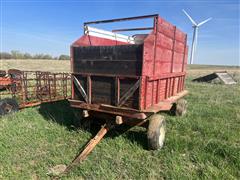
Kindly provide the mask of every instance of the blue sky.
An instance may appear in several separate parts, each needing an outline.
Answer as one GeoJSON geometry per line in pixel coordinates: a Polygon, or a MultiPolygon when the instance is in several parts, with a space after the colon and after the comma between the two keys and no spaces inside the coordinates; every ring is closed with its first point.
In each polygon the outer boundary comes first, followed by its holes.
{"type": "MultiPolygon", "coordinates": [[[[18,50],[23,52],[38,53],[47,53],[56,56],[62,54],[69,54],[69,47],[72,42],[83,34],[83,22],[87,21],[107,19],[158,13],[162,17],[175,25],[188,34],[188,45],[191,46],[192,32],[191,23],[183,13],[181,9],[184,9],[198,22],[210,17],[214,18],[199,29],[199,36],[195,62],[197,64],[240,65],[239,54],[239,14],[240,6],[238,0],[200,0],[196,1],[190,0],[181,0],[163,1],[143,0],[139,1],[135,0],[130,1],[128,0],[115,1],[111,0],[95,1],[89,1],[71,0],[67,1],[55,0],[1,0],[1,32],[0,36],[1,42],[1,51],[5,51],[18,50]]],[[[127,23],[121,23],[107,24],[96,27],[107,29],[114,27],[117,28],[147,26],[152,23],[148,20],[143,21],[131,21],[127,23]]]]}

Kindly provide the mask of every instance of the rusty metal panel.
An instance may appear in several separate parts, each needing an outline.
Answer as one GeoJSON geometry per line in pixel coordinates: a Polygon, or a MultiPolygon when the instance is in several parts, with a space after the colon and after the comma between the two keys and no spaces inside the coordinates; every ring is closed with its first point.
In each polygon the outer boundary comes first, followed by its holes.
{"type": "Polygon", "coordinates": [[[141,45],[120,45],[118,46],[100,46],[78,47],[73,47],[73,59],[74,57],[73,66],[73,72],[78,73],[90,73],[94,74],[98,73],[103,74],[128,75],[133,75],[140,76],[141,74],[143,46],[141,45]]]}
{"type": "Polygon", "coordinates": [[[46,102],[51,102],[70,98],[71,92],[71,74],[67,73],[56,73],[37,71],[18,71],[20,72],[9,70],[6,78],[11,80],[6,89],[0,92],[0,99],[10,97],[14,98],[18,101],[20,109],[21,108],[33,106],[46,102]]]}

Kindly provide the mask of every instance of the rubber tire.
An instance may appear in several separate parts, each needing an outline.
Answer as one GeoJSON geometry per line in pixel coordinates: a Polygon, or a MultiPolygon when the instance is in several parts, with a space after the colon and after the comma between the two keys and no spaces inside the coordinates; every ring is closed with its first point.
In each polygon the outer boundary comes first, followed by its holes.
{"type": "Polygon", "coordinates": [[[147,131],[148,146],[149,150],[157,150],[162,148],[164,144],[166,129],[166,124],[165,117],[161,115],[157,114],[155,114],[151,116],[149,120],[148,133],[147,131]]]}
{"type": "Polygon", "coordinates": [[[16,100],[11,98],[7,98],[0,100],[0,115],[4,115],[13,113],[18,111],[19,110],[19,106],[16,100]],[[7,105],[8,107],[8,108],[6,107],[7,105]]]}
{"type": "Polygon", "coordinates": [[[178,116],[182,116],[186,114],[187,112],[187,100],[183,99],[181,99],[177,101],[176,104],[175,115],[178,116]]]}

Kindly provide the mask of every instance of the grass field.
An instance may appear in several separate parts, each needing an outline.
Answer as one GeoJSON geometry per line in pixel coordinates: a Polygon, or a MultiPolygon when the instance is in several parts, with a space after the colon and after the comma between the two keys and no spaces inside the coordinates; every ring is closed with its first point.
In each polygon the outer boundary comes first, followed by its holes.
{"type": "Polygon", "coordinates": [[[12,59],[14,60],[0,60],[0,69],[3,70],[7,70],[13,68],[13,69],[26,70],[38,71],[40,70],[44,71],[59,72],[69,72],[70,70],[70,61],[68,60],[38,60],[36,59],[32,60],[26,59],[28,60],[19,60],[21,59],[16,60],[12,59]]]}
{"type": "MultiPolygon", "coordinates": [[[[188,68],[188,75],[186,86],[190,93],[186,98],[188,101],[188,112],[186,116],[182,117],[177,117],[165,114],[167,121],[167,133],[165,145],[163,149],[159,151],[147,151],[146,131],[142,128],[135,128],[121,135],[116,132],[112,132],[106,137],[102,141],[88,157],[86,161],[72,170],[73,171],[62,179],[240,179],[240,88],[239,84],[230,86],[217,84],[197,83],[192,83],[191,79],[199,75],[203,75],[209,72],[219,70],[228,70],[239,82],[240,76],[236,73],[240,71],[235,67],[192,66],[188,68]]],[[[37,107],[25,109],[17,113],[0,118],[0,179],[49,179],[47,173],[50,167],[60,164],[68,164],[87,141],[94,134],[94,130],[90,131],[79,129],[74,126],[77,120],[73,114],[73,110],[69,107],[67,102],[57,102],[59,103],[48,104],[37,107]]],[[[43,70],[49,70],[48,66],[36,65],[34,63],[34,68],[20,63],[16,65],[13,61],[5,61],[3,66],[7,67],[23,69],[29,68],[35,70],[38,66],[43,70]]],[[[56,71],[66,70],[68,62],[64,61],[54,67],[50,67],[56,71]]]]}

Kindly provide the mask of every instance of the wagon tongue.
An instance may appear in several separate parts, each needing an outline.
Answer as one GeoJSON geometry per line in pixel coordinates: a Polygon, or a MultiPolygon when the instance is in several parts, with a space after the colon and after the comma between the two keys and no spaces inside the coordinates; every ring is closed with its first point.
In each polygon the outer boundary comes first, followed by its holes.
{"type": "MultiPolygon", "coordinates": [[[[69,173],[72,168],[78,164],[83,162],[86,158],[88,154],[92,152],[92,151],[95,147],[101,140],[109,130],[113,129],[116,126],[110,122],[106,122],[101,128],[98,132],[77,155],[71,163],[67,166],[63,164],[61,164],[57,165],[51,168],[47,174],[50,176],[52,176],[52,179],[58,179],[63,175],[69,173]]],[[[125,129],[125,131],[121,133],[123,133],[130,130],[132,128],[136,126],[140,126],[147,122],[148,120],[149,119],[144,119],[143,121],[137,122],[132,126],[129,128],[125,129]]]]}
{"type": "Polygon", "coordinates": [[[83,162],[86,158],[87,156],[94,148],[100,141],[109,130],[112,125],[111,125],[107,123],[103,125],[99,131],[95,136],[95,137],[91,139],[83,149],[74,159],[68,166],[64,165],[56,165],[55,167],[51,168],[47,174],[49,175],[57,178],[58,176],[66,174],[76,165],[79,163],[83,162]]]}

